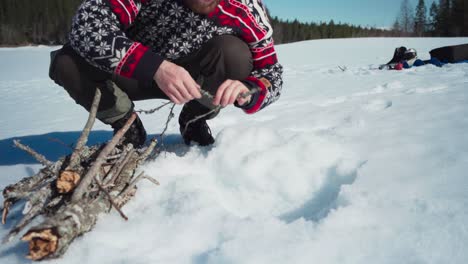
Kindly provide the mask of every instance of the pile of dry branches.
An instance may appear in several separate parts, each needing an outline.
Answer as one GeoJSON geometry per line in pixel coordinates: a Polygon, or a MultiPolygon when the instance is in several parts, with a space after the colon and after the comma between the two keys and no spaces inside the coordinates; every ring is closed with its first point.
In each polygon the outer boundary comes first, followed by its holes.
{"type": "MultiPolygon", "coordinates": [[[[96,118],[97,111],[101,96],[101,92],[97,89],[86,125],[71,155],[62,158],[55,162],[48,161],[46,158],[29,147],[15,140],[15,146],[30,154],[45,167],[36,174],[6,187],[3,192],[4,200],[2,223],[5,225],[10,208],[19,202],[25,200],[26,204],[23,212],[24,216],[11,230],[3,241],[9,242],[34,220],[39,216],[43,216],[44,220],[39,224],[30,228],[21,239],[29,242],[29,250],[28,259],[39,260],[59,257],[63,255],[73,240],[77,237],[91,230],[95,225],[98,215],[114,207],[126,221],[128,219],[120,208],[136,194],[136,183],[142,179],[147,179],[159,186],[157,181],[141,173],[136,175],[137,168],[152,155],[157,143],[156,139],[152,140],[149,146],[143,149],[136,149],[130,144],[126,145],[122,143],[126,132],[135,120],[135,113],[107,144],[88,147],[86,145],[88,137],[96,118]]],[[[223,108],[219,105],[206,114],[195,117],[187,123],[184,132],[190,124],[219,111],[223,108]]],[[[149,111],[136,111],[142,113],[151,114],[171,104],[171,102],[149,111]]],[[[174,103],[161,136],[162,138],[173,115],[174,103]]],[[[245,98],[259,91],[255,89],[239,96],[245,98]]],[[[202,90],[203,96],[213,99],[212,95],[202,90]]]]}
{"type": "Polygon", "coordinates": [[[88,137],[95,120],[101,94],[97,89],[88,120],[76,145],[72,154],[62,158],[55,162],[48,161],[45,157],[15,140],[15,145],[32,155],[39,162],[45,166],[36,174],[6,187],[3,192],[4,200],[2,223],[6,223],[10,208],[19,202],[25,200],[24,216],[11,230],[8,235],[4,238],[4,242],[9,242],[34,220],[37,216],[43,216],[43,222],[32,227],[23,235],[22,240],[29,242],[29,253],[27,257],[33,260],[39,260],[58,257],[64,254],[71,242],[77,237],[91,230],[95,225],[98,215],[104,212],[108,212],[112,207],[119,211],[122,217],[127,220],[126,216],[121,210],[122,206],[135,195],[137,182],[142,179],[147,179],[158,185],[157,181],[141,173],[137,174],[137,169],[152,153],[156,146],[157,142],[154,138],[148,147],[143,149],[135,149],[131,144],[123,145],[124,135],[136,118],[135,114],[130,118],[123,128],[119,130],[107,144],[86,147],[88,137]]]}

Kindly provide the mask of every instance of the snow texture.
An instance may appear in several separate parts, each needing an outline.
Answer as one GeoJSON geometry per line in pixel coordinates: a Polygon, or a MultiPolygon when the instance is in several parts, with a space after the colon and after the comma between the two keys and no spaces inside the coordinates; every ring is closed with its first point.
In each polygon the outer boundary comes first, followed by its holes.
{"type": "MultiPolygon", "coordinates": [[[[307,41],[278,47],[279,58],[285,68],[285,83],[281,100],[259,113],[249,116],[232,107],[210,122],[217,144],[208,148],[183,146],[176,121],[171,123],[165,142],[166,152],[143,168],[162,185],[158,187],[143,181],[137,196],[123,209],[130,219],[127,223],[115,212],[102,216],[94,230],[75,241],[63,258],[44,263],[217,263],[468,263],[468,219],[468,64],[447,65],[439,69],[431,65],[402,71],[379,71],[377,65],[389,60],[396,46],[415,47],[422,59],[427,59],[429,50],[441,46],[468,43],[468,38],[432,39],[359,39],[307,41]]],[[[56,140],[73,144],[88,116],[64,91],[47,78],[49,47],[0,49],[0,174],[0,189],[41,168],[26,155],[10,147],[15,137],[54,160],[70,151],[56,140]]],[[[25,263],[27,244],[16,242],[0,247],[0,263],[25,263]]],[[[168,109],[142,118],[149,132],[156,135],[161,132],[168,114],[168,109]]],[[[99,122],[91,135],[91,143],[102,142],[111,138],[110,128],[99,122]]],[[[4,236],[14,221],[20,217],[22,207],[11,213],[10,223],[0,228],[0,235],[4,236]]],[[[150,109],[163,102],[154,100],[137,103],[137,108],[150,109]]]]}

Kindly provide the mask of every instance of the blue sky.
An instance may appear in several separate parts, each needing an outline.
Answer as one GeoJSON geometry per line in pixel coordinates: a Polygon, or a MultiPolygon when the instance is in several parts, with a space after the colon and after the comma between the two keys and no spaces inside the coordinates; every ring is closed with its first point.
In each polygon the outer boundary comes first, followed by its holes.
{"type": "MultiPolygon", "coordinates": [[[[292,19],[297,18],[301,21],[308,22],[313,21],[317,22],[322,21],[328,21],[333,18],[335,22],[345,22],[358,25],[384,27],[390,27],[393,23],[399,11],[401,2],[400,0],[326,0],[322,1],[316,0],[262,0],[270,10],[272,16],[277,16],[286,19],[292,19]]],[[[414,8],[417,4],[418,0],[409,0],[414,8]]],[[[434,0],[425,0],[426,4],[429,8],[434,0]]]]}

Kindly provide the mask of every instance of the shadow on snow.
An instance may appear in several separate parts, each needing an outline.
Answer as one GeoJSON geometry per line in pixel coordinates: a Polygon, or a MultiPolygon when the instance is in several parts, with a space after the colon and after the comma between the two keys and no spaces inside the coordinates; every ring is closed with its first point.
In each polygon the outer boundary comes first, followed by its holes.
{"type": "MultiPolygon", "coordinates": [[[[34,135],[4,139],[0,141],[0,166],[14,165],[19,164],[36,164],[37,162],[28,154],[21,150],[14,147],[13,144],[13,140],[19,140],[46,157],[49,161],[56,161],[62,156],[70,154],[74,145],[81,133],[81,131],[72,131],[70,132],[56,132],[40,135],[34,135]]],[[[109,141],[112,137],[112,131],[92,131],[89,136],[88,145],[92,145],[109,141]]],[[[164,146],[169,147],[172,145],[180,144],[183,142],[181,136],[177,134],[164,135],[164,146]]],[[[159,135],[149,135],[147,139],[157,138],[160,143],[161,139],[159,135]]]]}
{"type": "Polygon", "coordinates": [[[285,222],[290,223],[302,218],[308,221],[318,222],[327,217],[330,212],[340,206],[343,201],[338,200],[343,185],[350,185],[354,183],[358,175],[358,170],[367,162],[363,162],[355,169],[347,173],[340,173],[335,165],[328,169],[326,179],[323,185],[311,198],[298,208],[282,215],[279,218],[285,222]]]}

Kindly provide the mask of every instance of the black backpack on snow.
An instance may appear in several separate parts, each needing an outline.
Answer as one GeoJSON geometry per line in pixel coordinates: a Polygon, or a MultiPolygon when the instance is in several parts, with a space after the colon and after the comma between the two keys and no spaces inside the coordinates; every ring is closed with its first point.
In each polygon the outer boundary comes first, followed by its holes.
{"type": "Polygon", "coordinates": [[[431,51],[430,52],[431,58],[435,58],[444,63],[453,63],[460,62],[468,60],[468,44],[462,44],[464,45],[449,46],[438,48],[431,51]]]}

